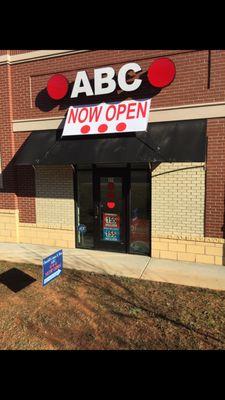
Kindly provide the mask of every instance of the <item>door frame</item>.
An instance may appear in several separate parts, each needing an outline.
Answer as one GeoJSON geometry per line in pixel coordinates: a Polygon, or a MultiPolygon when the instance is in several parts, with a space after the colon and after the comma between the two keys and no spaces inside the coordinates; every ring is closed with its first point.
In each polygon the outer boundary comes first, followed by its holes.
{"type": "Polygon", "coordinates": [[[94,216],[94,250],[127,253],[129,248],[129,209],[130,187],[130,167],[123,168],[117,167],[104,167],[93,165],[93,194],[94,216]],[[124,241],[121,247],[121,243],[113,242],[101,241],[100,238],[101,227],[99,223],[99,208],[98,204],[100,193],[100,178],[103,177],[121,177],[122,181],[122,198],[123,204],[122,209],[123,227],[123,231],[124,241]]]}
{"type": "MultiPolygon", "coordinates": [[[[125,167],[118,168],[119,169],[126,170],[129,178],[127,184],[128,184],[127,193],[126,210],[125,208],[126,216],[126,224],[125,229],[126,237],[126,241],[125,245],[126,249],[126,253],[131,254],[137,254],[144,255],[140,253],[134,253],[130,251],[130,216],[131,196],[131,192],[130,188],[131,182],[131,171],[136,169],[136,168],[132,168],[130,163],[125,167]]],[[[76,164],[73,164],[73,177],[74,199],[74,215],[75,219],[74,223],[75,237],[75,248],[81,248],[91,250],[96,250],[95,247],[89,248],[91,247],[80,247],[77,245],[78,241],[77,222],[77,214],[78,192],[79,191],[78,184],[78,175],[79,171],[76,164]]],[[[152,255],[152,163],[148,163],[148,168],[137,168],[146,171],[148,171],[148,181],[150,193],[149,194],[149,202],[150,200],[149,209],[150,214],[149,217],[149,252],[148,256],[151,257],[152,255]]],[[[92,182],[94,187],[94,176],[96,169],[101,169],[100,165],[96,166],[96,164],[92,164],[92,168],[87,170],[92,170],[92,182]]],[[[93,186],[93,204],[94,206],[94,188],[93,186]]],[[[116,169],[118,167],[112,167],[111,170],[116,169]]],[[[102,167],[103,170],[107,168],[102,167]]]]}

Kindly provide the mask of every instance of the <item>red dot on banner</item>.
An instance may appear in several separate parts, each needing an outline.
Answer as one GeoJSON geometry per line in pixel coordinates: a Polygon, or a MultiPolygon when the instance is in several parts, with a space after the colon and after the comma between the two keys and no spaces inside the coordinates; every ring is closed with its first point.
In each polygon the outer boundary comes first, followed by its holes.
{"type": "Polygon", "coordinates": [[[85,134],[89,132],[90,130],[90,126],[86,125],[84,125],[81,129],[81,133],[85,134]]]}
{"type": "Polygon", "coordinates": [[[52,99],[57,100],[62,99],[66,95],[68,91],[69,85],[68,81],[65,76],[60,74],[56,74],[49,79],[47,85],[47,90],[48,94],[52,99]]]}
{"type": "Polygon", "coordinates": [[[120,132],[125,130],[127,126],[125,123],[120,123],[116,126],[116,130],[120,132]]]}
{"type": "Polygon", "coordinates": [[[148,79],[151,85],[158,88],[162,88],[168,86],[174,80],[176,72],[175,63],[174,65],[173,61],[168,58],[161,58],[157,60],[156,60],[152,63],[148,69],[148,74],[147,72],[148,79]]]}
{"type": "Polygon", "coordinates": [[[109,209],[113,209],[115,206],[115,202],[107,202],[107,206],[109,209]]]}
{"type": "Polygon", "coordinates": [[[103,133],[107,131],[108,130],[108,126],[105,124],[103,124],[98,127],[98,132],[103,133]]]}

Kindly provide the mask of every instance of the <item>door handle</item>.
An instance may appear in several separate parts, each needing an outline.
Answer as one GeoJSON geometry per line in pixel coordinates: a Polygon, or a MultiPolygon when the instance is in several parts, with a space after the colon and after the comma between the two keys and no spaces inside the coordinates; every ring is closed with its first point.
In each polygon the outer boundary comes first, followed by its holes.
{"type": "Polygon", "coordinates": [[[95,218],[98,218],[99,214],[99,205],[96,204],[96,209],[95,218]]]}

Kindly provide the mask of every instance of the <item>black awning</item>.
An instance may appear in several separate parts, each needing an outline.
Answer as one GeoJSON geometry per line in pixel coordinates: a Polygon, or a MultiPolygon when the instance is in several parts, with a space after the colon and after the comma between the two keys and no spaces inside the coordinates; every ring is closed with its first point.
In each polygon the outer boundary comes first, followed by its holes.
{"type": "Polygon", "coordinates": [[[206,120],[189,120],[187,121],[177,121],[148,124],[148,128],[147,132],[139,132],[120,135],[117,134],[109,135],[61,138],[61,131],[42,131],[32,132],[21,148],[17,152],[12,163],[16,165],[39,165],[89,163],[93,164],[102,163],[127,163],[150,162],[201,162],[205,161],[206,136],[206,120]]]}

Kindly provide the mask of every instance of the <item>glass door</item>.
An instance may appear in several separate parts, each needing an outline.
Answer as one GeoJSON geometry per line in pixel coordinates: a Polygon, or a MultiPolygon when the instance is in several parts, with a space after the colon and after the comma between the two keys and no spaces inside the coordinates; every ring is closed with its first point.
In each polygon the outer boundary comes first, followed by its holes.
{"type": "Polygon", "coordinates": [[[121,252],[127,252],[127,208],[128,186],[128,180],[129,178],[127,170],[121,169],[95,169],[94,179],[95,183],[94,204],[95,202],[95,248],[99,250],[103,250],[121,252]]]}

